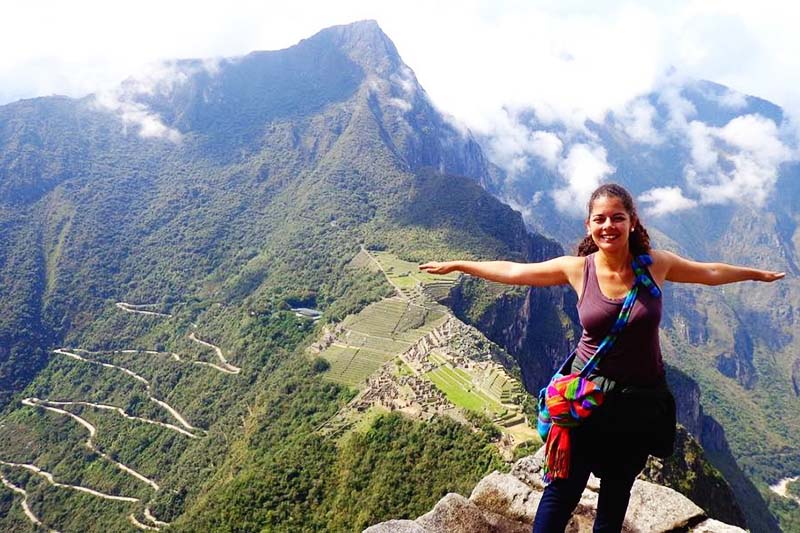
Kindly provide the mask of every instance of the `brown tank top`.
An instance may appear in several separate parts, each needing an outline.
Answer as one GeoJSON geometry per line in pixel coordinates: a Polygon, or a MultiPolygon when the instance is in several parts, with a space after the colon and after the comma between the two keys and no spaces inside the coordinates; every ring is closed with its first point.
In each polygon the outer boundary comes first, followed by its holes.
{"type": "MultiPolygon", "coordinates": [[[[664,380],[664,369],[659,339],[659,328],[662,312],[662,299],[652,296],[649,291],[640,287],[627,324],[610,350],[603,357],[595,373],[623,385],[655,386],[664,380]]],[[[624,298],[614,299],[606,297],[600,290],[595,267],[595,254],[588,255],[585,260],[583,291],[578,301],[577,308],[583,333],[576,349],[576,355],[572,371],[578,373],[595,352],[597,347],[608,334],[620,312],[624,298]]]]}

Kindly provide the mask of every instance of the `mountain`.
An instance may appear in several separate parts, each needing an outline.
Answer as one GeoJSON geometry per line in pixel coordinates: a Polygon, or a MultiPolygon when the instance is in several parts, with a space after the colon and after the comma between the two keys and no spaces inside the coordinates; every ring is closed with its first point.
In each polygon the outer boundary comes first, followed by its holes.
{"type": "MultiPolygon", "coordinates": [[[[702,261],[722,261],[788,272],[785,280],[770,286],[749,282],[717,288],[671,285],[666,292],[663,343],[667,362],[700,383],[701,402],[714,424],[695,433],[729,479],[746,479],[735,470],[742,470],[781,514],[784,527],[791,528],[797,518],[768,487],[782,478],[796,475],[800,451],[796,446],[800,430],[795,382],[798,344],[793,317],[800,293],[797,279],[798,167],[792,146],[795,142],[780,107],[711,82],[686,80],[670,83],[630,104],[628,108],[608,115],[602,123],[587,122],[583,131],[573,131],[562,123],[543,123],[531,109],[516,118],[529,129],[531,139],[547,139],[557,150],[549,152],[532,150],[526,154],[527,167],[515,173],[494,172],[489,185],[494,193],[522,211],[529,228],[552,237],[567,247],[578,241],[583,213],[564,202],[576,193],[575,165],[581,155],[606,170],[593,175],[600,179],[619,181],[637,197],[642,218],[656,245],[702,261]],[[724,427],[732,458],[715,457],[716,439],[724,427]]],[[[754,516],[751,505],[743,505],[751,528],[775,529],[764,515],[754,516]]],[[[494,138],[480,139],[491,157],[494,138]]]]}
{"type": "MultiPolygon", "coordinates": [[[[115,92],[78,99],[55,97],[26,100],[0,107],[0,277],[0,374],[4,408],[0,425],[0,522],[3,530],[24,530],[37,523],[64,531],[113,531],[160,528],[171,522],[173,530],[356,529],[392,516],[419,513],[451,489],[464,491],[502,462],[491,421],[458,422],[439,416],[428,422],[378,414],[359,430],[327,437],[321,428],[354,399],[355,390],[335,382],[305,352],[330,327],[393,295],[389,277],[357,264],[362,252],[383,250],[410,261],[446,256],[527,258],[558,251],[553,242],[528,235],[520,216],[477,185],[489,172],[478,144],[442,119],[378,25],[368,21],[326,30],[286,50],[217,61],[183,60],[170,63],[151,76],[127,81],[115,92]],[[321,321],[295,314],[300,306],[322,314],[321,321]]],[[[484,287],[473,290],[475,301],[486,301],[498,291],[484,287]]]]}

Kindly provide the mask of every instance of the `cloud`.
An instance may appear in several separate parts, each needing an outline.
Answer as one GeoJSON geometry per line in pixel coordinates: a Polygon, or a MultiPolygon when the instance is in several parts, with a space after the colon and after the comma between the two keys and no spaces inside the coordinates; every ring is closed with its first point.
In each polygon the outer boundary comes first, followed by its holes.
{"type": "Polygon", "coordinates": [[[98,92],[94,101],[97,108],[106,110],[118,115],[126,126],[133,126],[140,137],[163,139],[176,143],[183,139],[179,131],[164,124],[160,117],[141,102],[141,96],[168,95],[177,87],[185,83],[193,76],[204,71],[211,75],[218,73],[220,68],[220,60],[207,59],[195,62],[159,62],[150,65],[136,77],[127,79],[124,83],[112,89],[98,92]]]}
{"type": "Polygon", "coordinates": [[[689,121],[697,112],[695,106],[687,99],[682,96],[681,92],[685,80],[670,76],[662,85],[658,91],[658,99],[661,104],[666,106],[668,112],[667,127],[671,132],[681,133],[687,130],[689,121]]]}
{"type": "Polygon", "coordinates": [[[600,184],[603,180],[615,170],[606,160],[607,154],[603,147],[580,143],[572,146],[567,156],[558,164],[558,171],[566,182],[565,187],[553,191],[552,196],[558,209],[562,211],[580,215],[591,194],[600,184]]]}
{"type": "Polygon", "coordinates": [[[773,121],[757,114],[750,114],[735,118],[721,128],[714,128],[695,121],[690,124],[692,148],[692,161],[686,168],[687,185],[699,195],[702,204],[745,203],[762,206],[774,189],[781,164],[794,158],[793,153],[780,139],[778,127],[773,121]]]}
{"type": "Polygon", "coordinates": [[[530,152],[540,158],[549,169],[554,169],[558,163],[564,144],[556,134],[546,131],[535,131],[530,134],[530,142],[529,146],[530,152]]]}
{"type": "Polygon", "coordinates": [[[655,145],[663,142],[663,137],[655,128],[653,121],[657,116],[657,111],[653,105],[644,98],[638,98],[631,102],[617,118],[624,132],[632,139],[637,142],[642,144],[655,145]]]}
{"type": "Polygon", "coordinates": [[[724,107],[735,110],[741,109],[747,106],[747,99],[746,95],[731,89],[727,89],[723,95],[717,101],[724,107]]]}
{"type": "Polygon", "coordinates": [[[642,202],[650,205],[644,208],[645,213],[652,216],[659,216],[678,211],[689,209],[697,206],[699,202],[685,197],[682,190],[678,187],[661,187],[651,189],[642,194],[638,199],[642,202]]]}
{"type": "Polygon", "coordinates": [[[164,139],[178,144],[182,139],[180,132],[163,124],[159,116],[149,111],[145,105],[134,101],[128,100],[120,93],[111,91],[97,94],[94,102],[97,108],[112,112],[120,117],[126,127],[130,125],[135,127],[140,137],[145,138],[151,138],[164,139]]]}
{"type": "Polygon", "coordinates": [[[651,215],[658,216],[703,205],[728,204],[745,204],[757,207],[763,206],[774,191],[781,165],[798,157],[781,139],[781,131],[773,121],[758,114],[749,114],[734,118],[720,129],[695,120],[685,125],[690,152],[690,161],[685,168],[686,190],[695,198],[685,197],[684,190],[678,187],[664,187],[651,189],[640,196],[640,200],[651,205],[645,209],[651,215]]]}
{"type": "Polygon", "coordinates": [[[518,115],[511,110],[505,109],[494,115],[488,130],[484,132],[488,139],[489,157],[508,172],[509,176],[512,180],[521,172],[525,170],[533,159],[544,165],[551,170],[555,171],[565,144],[556,133],[544,130],[534,130],[523,124],[518,115]]]}

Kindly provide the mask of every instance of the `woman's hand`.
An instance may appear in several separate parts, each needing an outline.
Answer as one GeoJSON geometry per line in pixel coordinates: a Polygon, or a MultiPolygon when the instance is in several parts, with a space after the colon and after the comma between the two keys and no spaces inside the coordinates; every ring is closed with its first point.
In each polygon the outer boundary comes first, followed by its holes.
{"type": "Polygon", "coordinates": [[[456,270],[457,264],[455,261],[443,262],[439,262],[433,261],[420,265],[419,266],[419,270],[426,272],[430,274],[436,274],[440,275],[447,274],[456,270]]]}
{"type": "Polygon", "coordinates": [[[759,271],[757,274],[756,281],[771,282],[779,280],[785,278],[785,272],[767,271],[759,271]]]}

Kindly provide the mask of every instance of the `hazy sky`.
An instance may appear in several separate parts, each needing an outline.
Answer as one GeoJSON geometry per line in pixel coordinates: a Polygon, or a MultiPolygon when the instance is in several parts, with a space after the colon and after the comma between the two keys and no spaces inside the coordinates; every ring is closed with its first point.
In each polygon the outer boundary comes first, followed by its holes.
{"type": "MultiPolygon", "coordinates": [[[[605,150],[599,145],[571,146],[546,131],[521,132],[507,110],[533,106],[539,116],[578,126],[587,118],[601,119],[609,109],[630,118],[626,128],[641,142],[652,142],[647,105],[636,103],[636,97],[686,77],[716,81],[741,92],[765,98],[785,108],[798,125],[800,116],[800,3],[765,1],[676,1],[670,2],[461,0],[457,1],[293,0],[283,2],[235,0],[225,2],[149,0],[126,2],[75,0],[69,2],[32,0],[4,4],[0,31],[0,104],[35,96],[58,94],[80,96],[112,87],[158,60],[181,58],[208,58],[241,55],[251,51],[286,48],[328,26],[369,18],[378,20],[437,107],[474,130],[503,138],[493,151],[510,166],[533,155],[551,163],[566,179],[561,200],[567,205],[614,170],[605,163],[605,150]]],[[[755,153],[759,147],[743,137],[743,128],[711,129],[685,123],[683,132],[692,136],[697,176],[720,172],[706,156],[716,142],[732,138],[755,153]]],[[[693,198],[684,198],[682,190],[657,191],[653,205],[690,207],[706,201],[696,186],[693,198]]],[[[775,167],[796,156],[774,149],[768,164],[775,167]]],[[[774,136],[770,123],[749,122],[753,125],[774,136]]]]}
{"type": "Polygon", "coordinates": [[[145,63],[161,59],[241,55],[250,51],[285,48],[327,26],[368,18],[376,19],[439,107],[478,128],[499,105],[534,103],[550,105],[557,111],[596,116],[652,88],[671,66],[683,75],[711,79],[743,92],[767,98],[791,110],[800,110],[800,39],[795,25],[800,18],[800,3],[716,1],[693,2],[459,1],[290,1],[153,1],[125,2],[76,0],[71,2],[33,0],[5,4],[0,30],[0,104],[26,97],[55,94],[81,95],[107,87],[140,70],[145,63]]]}

